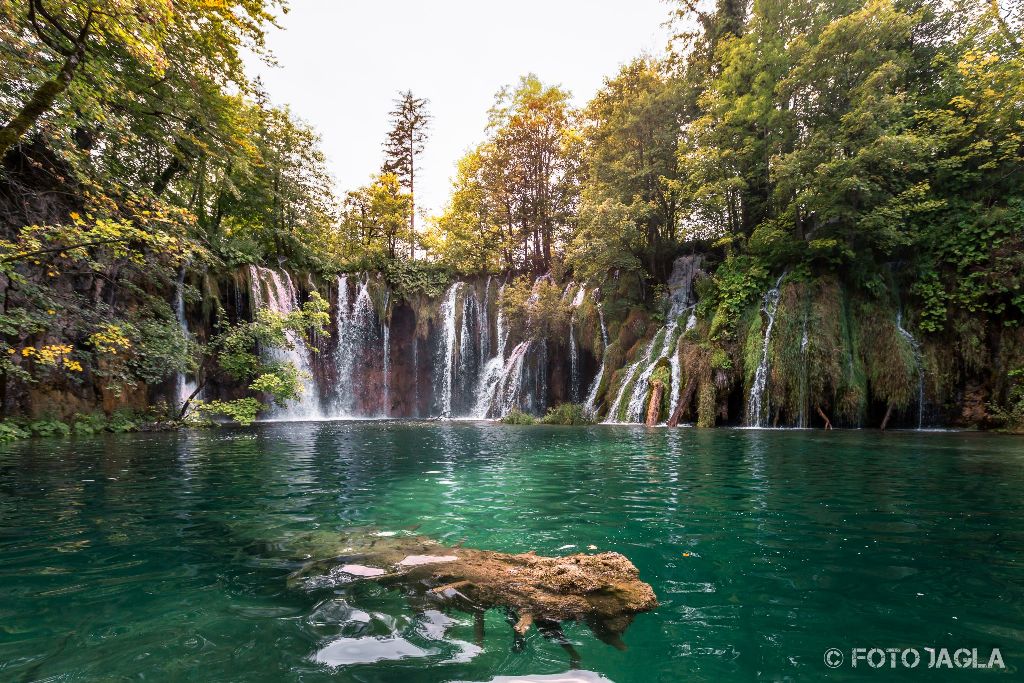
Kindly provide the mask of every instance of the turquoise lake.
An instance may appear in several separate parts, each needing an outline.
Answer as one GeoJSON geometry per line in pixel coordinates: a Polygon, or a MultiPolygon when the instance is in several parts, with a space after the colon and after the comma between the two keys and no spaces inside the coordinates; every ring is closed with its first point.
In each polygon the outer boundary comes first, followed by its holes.
{"type": "Polygon", "coordinates": [[[628,556],[658,596],[660,608],[638,616],[624,635],[624,652],[602,643],[582,624],[565,624],[564,632],[580,655],[576,679],[613,681],[924,680],[936,671],[827,669],[822,658],[828,648],[889,647],[999,648],[1006,670],[945,673],[958,680],[1011,680],[1024,666],[1024,439],[976,433],[772,430],[518,427],[487,423],[381,421],[262,424],[254,428],[26,441],[0,446],[0,681],[488,681],[498,677],[565,673],[571,666],[566,650],[532,629],[521,652],[514,651],[505,613],[490,610],[479,646],[469,613],[416,610],[401,593],[368,582],[318,588],[289,586],[288,575],[301,566],[293,547],[304,537],[363,526],[384,533],[409,529],[446,543],[503,551],[550,554],[612,550],[628,556]]]}

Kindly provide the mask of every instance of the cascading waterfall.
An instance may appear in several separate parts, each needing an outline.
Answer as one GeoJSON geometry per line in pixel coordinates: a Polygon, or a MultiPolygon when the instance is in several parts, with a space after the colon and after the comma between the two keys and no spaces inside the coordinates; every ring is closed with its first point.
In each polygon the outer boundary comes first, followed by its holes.
{"type": "MultiPolygon", "coordinates": [[[[385,318],[382,322],[382,346],[383,368],[383,416],[390,416],[390,321],[385,318]]],[[[390,297],[390,292],[385,292],[384,309],[386,312],[390,297]]]]}
{"type": "Polygon", "coordinates": [[[533,341],[528,340],[519,343],[511,352],[497,383],[495,398],[499,404],[501,416],[522,405],[521,394],[523,387],[523,380],[526,366],[525,361],[533,341]]]}
{"type": "Polygon", "coordinates": [[[665,326],[660,329],[647,345],[640,357],[627,368],[625,377],[609,410],[607,421],[641,422],[645,416],[649,381],[660,361],[668,359],[671,379],[670,396],[670,405],[674,407],[680,394],[681,370],[678,358],[678,343],[682,332],[678,329],[681,316],[688,310],[692,310],[692,282],[699,268],[701,260],[699,254],[676,258],[668,284],[670,293],[670,307],[665,326]],[[627,400],[626,391],[630,392],[627,400]]]}
{"type": "Polygon", "coordinates": [[[768,380],[770,343],[771,335],[780,298],[780,287],[784,274],[777,281],[775,286],[764,295],[762,307],[762,311],[767,317],[761,355],[761,360],[756,370],[747,407],[747,420],[748,426],[761,428],[765,426],[767,422],[768,405],[765,397],[768,380]]]}
{"type": "MultiPolygon", "coordinates": [[[[191,342],[191,336],[186,315],[184,295],[186,270],[182,267],[179,273],[176,290],[175,301],[175,312],[178,324],[183,338],[191,342]]],[[[179,373],[177,377],[176,400],[179,408],[195,393],[197,386],[195,380],[186,373],[179,373]]]]}
{"type": "Polygon", "coordinates": [[[571,304],[569,331],[570,371],[569,393],[570,401],[577,404],[580,400],[581,382],[580,356],[575,334],[575,330],[577,319],[577,311],[584,301],[586,289],[580,285],[571,304]]]}
{"type": "Polygon", "coordinates": [[[443,332],[444,355],[441,382],[441,396],[440,403],[441,417],[450,419],[452,412],[452,407],[454,376],[455,369],[457,336],[458,331],[456,326],[457,306],[459,295],[464,283],[456,282],[449,287],[441,304],[440,315],[443,322],[443,332]]]}
{"type": "Polygon", "coordinates": [[[801,364],[801,374],[799,388],[799,404],[798,427],[803,428],[807,428],[807,419],[806,412],[808,380],[807,375],[807,353],[809,344],[808,321],[808,312],[805,307],[802,323],[802,335],[800,348],[802,361],[801,364]]]}
{"type": "MultiPolygon", "coordinates": [[[[288,331],[286,335],[291,348],[264,348],[265,355],[272,361],[292,363],[298,370],[303,391],[299,398],[288,402],[283,406],[275,404],[268,411],[270,419],[281,420],[308,420],[323,419],[324,415],[319,405],[319,393],[314,382],[308,347],[301,335],[288,331]]],[[[254,311],[266,307],[275,313],[286,314],[296,311],[299,307],[296,289],[289,274],[284,271],[280,272],[257,266],[250,266],[250,277],[254,311]]]]}
{"type": "MultiPolygon", "coordinates": [[[[497,349],[495,355],[489,358],[484,364],[479,378],[475,395],[475,403],[471,416],[481,419],[494,415],[499,387],[504,375],[505,360],[504,355],[508,334],[505,324],[504,312],[499,307],[495,320],[497,349]]],[[[504,289],[504,285],[500,285],[497,296],[499,300],[504,289]]],[[[491,283],[488,279],[488,291],[491,283]]],[[[487,304],[485,299],[485,310],[487,304]]]]}
{"type": "MultiPolygon", "coordinates": [[[[584,403],[584,409],[587,415],[593,416],[596,411],[596,402],[605,370],[608,342],[608,334],[603,313],[603,306],[599,304],[598,309],[599,321],[602,338],[602,356],[600,366],[597,374],[593,380],[584,403]]],[[[599,293],[595,289],[595,296],[599,293]]]]}
{"type": "Polygon", "coordinates": [[[896,318],[896,327],[899,333],[910,346],[913,354],[918,375],[918,410],[917,429],[923,429],[924,393],[924,383],[925,375],[922,354],[918,342],[902,325],[902,310],[898,308],[896,318]]]}
{"type": "Polygon", "coordinates": [[[337,343],[334,360],[336,375],[333,400],[329,417],[334,418],[349,418],[369,415],[388,416],[390,377],[390,327],[386,320],[379,320],[370,292],[370,280],[368,276],[360,279],[357,285],[354,299],[350,298],[349,279],[345,274],[338,278],[338,310],[335,328],[337,343]],[[370,399],[359,393],[360,387],[380,387],[380,393],[370,399]],[[380,368],[381,375],[376,380],[368,381],[367,376],[371,367],[380,368]]]}
{"type": "MultiPolygon", "coordinates": [[[[499,308],[496,319],[497,350],[495,355],[483,362],[484,354],[480,356],[480,368],[475,393],[475,401],[469,415],[477,418],[500,417],[515,409],[538,412],[547,408],[548,378],[548,340],[528,340],[518,343],[505,358],[509,335],[503,311],[499,308]]],[[[536,278],[532,298],[536,299],[539,283],[552,280],[550,275],[543,275],[536,278]]],[[[562,292],[562,300],[566,301],[576,285],[572,283],[562,292]]],[[[499,300],[504,289],[503,285],[498,290],[499,300]]]]}
{"type": "MultiPolygon", "coordinates": [[[[331,345],[323,359],[310,353],[313,341],[289,332],[289,348],[262,350],[268,360],[286,361],[298,367],[304,383],[302,399],[267,409],[266,418],[280,420],[343,419],[429,414],[447,418],[460,417],[497,418],[514,409],[541,413],[549,404],[551,343],[568,344],[566,397],[578,402],[586,389],[578,312],[589,290],[573,282],[562,292],[565,307],[571,307],[569,339],[512,340],[504,312],[494,305],[506,286],[492,276],[478,283],[455,281],[445,291],[427,329],[432,362],[421,360],[423,331],[404,303],[392,304],[392,294],[376,276],[345,274],[337,276],[331,335],[315,345],[331,345]],[[421,400],[421,362],[430,362],[434,380],[421,400]]],[[[289,273],[255,266],[251,270],[253,311],[263,307],[283,313],[299,310],[298,292],[289,273]]],[[[533,298],[539,296],[541,283],[552,281],[549,274],[535,278],[533,298]]],[[[601,334],[607,347],[607,332],[601,311],[601,334]]],[[[185,324],[183,311],[178,322],[185,324]]]]}

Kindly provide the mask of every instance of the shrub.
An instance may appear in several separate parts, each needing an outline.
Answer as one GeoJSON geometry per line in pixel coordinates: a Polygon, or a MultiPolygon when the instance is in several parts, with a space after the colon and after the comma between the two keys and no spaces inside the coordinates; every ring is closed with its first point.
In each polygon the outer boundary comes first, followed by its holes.
{"type": "Polygon", "coordinates": [[[88,415],[76,414],[72,422],[72,431],[76,434],[84,434],[86,435],[99,433],[105,430],[107,426],[107,418],[101,413],[95,413],[88,415]]]}
{"type": "Polygon", "coordinates": [[[594,421],[581,404],[569,403],[563,403],[550,409],[541,421],[543,424],[554,425],[589,425],[594,423],[594,421]]]}
{"type": "Polygon", "coordinates": [[[9,420],[0,421],[0,443],[27,438],[31,436],[30,432],[24,429],[13,421],[9,420]]]}
{"type": "Polygon", "coordinates": [[[51,418],[35,420],[27,425],[28,430],[32,435],[44,437],[49,436],[67,436],[71,430],[69,425],[59,420],[51,418]]]}

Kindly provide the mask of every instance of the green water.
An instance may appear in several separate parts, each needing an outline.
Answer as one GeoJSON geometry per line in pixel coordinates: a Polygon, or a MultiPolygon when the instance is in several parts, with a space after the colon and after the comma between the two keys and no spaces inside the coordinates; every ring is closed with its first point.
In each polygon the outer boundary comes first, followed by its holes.
{"type": "Polygon", "coordinates": [[[1024,440],[972,434],[528,427],[466,423],[363,422],[264,425],[253,429],[16,443],[0,450],[0,681],[154,680],[239,681],[485,681],[499,675],[556,674],[570,669],[566,651],[532,630],[522,652],[513,652],[511,632],[500,610],[487,612],[482,649],[475,648],[473,619],[458,611],[418,613],[403,596],[371,584],[289,589],[285,577],[298,566],[288,553],[307,534],[367,525],[386,531],[421,523],[417,533],[481,548],[559,554],[594,546],[628,555],[662,602],[656,611],[638,616],[625,635],[625,652],[601,643],[581,624],[564,628],[582,658],[578,668],[618,681],[874,680],[923,679],[932,671],[826,670],[822,654],[830,647],[999,647],[1007,670],[947,672],[946,677],[1009,680],[1024,666],[1024,440]],[[339,642],[348,665],[329,666],[339,642]]]}

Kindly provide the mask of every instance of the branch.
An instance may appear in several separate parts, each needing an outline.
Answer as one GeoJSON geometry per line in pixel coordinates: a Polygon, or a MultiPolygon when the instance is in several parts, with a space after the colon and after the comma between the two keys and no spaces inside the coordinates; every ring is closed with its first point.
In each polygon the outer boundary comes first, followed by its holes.
{"type": "Polygon", "coordinates": [[[122,243],[129,242],[132,238],[111,238],[107,239],[62,246],[53,247],[27,252],[21,252],[0,258],[0,263],[14,262],[35,256],[50,253],[66,251],[75,249],[114,243],[122,243]]]}

